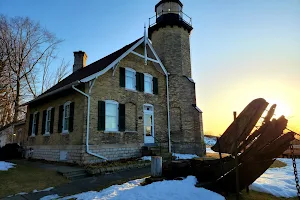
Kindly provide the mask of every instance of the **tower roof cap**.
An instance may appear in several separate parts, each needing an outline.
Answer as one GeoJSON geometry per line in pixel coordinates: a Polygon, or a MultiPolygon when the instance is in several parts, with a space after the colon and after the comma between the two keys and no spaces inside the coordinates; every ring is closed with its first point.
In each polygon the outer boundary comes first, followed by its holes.
{"type": "Polygon", "coordinates": [[[162,4],[165,3],[169,2],[173,2],[178,3],[182,8],[183,6],[183,5],[180,0],[161,0],[161,1],[157,3],[155,7],[155,12],[157,8],[157,7],[162,4]]]}

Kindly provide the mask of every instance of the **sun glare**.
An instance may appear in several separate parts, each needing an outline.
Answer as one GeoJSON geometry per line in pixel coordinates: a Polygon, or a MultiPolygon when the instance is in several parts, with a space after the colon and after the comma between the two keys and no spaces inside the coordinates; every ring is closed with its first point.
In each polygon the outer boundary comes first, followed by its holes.
{"type": "Polygon", "coordinates": [[[270,101],[270,105],[274,104],[278,104],[277,105],[275,112],[275,116],[273,117],[277,118],[283,115],[287,118],[289,118],[291,115],[292,111],[289,105],[284,103],[280,101],[275,101],[277,100],[273,101],[272,100],[272,104],[270,101]]]}

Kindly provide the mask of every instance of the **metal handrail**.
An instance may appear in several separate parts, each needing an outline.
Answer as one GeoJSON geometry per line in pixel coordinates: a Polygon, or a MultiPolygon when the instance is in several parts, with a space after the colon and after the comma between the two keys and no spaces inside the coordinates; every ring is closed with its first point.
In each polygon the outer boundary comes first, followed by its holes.
{"type": "Polygon", "coordinates": [[[157,14],[155,15],[154,16],[149,18],[149,27],[150,27],[156,24],[156,20],[164,14],[172,13],[180,15],[182,20],[183,21],[191,26],[192,26],[192,18],[188,16],[188,15],[181,11],[175,11],[169,10],[171,11],[163,11],[159,13],[155,13],[157,14]],[[155,22],[152,23],[151,21],[153,21],[151,20],[155,19],[155,22]]]}

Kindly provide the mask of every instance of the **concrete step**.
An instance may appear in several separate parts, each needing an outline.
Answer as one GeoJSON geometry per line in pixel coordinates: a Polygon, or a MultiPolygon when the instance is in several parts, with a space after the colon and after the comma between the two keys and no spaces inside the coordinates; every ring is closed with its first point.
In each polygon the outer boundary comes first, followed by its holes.
{"type": "Polygon", "coordinates": [[[87,170],[81,169],[71,169],[65,170],[65,169],[63,170],[57,170],[57,172],[67,178],[67,179],[71,180],[71,181],[80,179],[88,177],[90,175],[85,171],[87,170]]]}

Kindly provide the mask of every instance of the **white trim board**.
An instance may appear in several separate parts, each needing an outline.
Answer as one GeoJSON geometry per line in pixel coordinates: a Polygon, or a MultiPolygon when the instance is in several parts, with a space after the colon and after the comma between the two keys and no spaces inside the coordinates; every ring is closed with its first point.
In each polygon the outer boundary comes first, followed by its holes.
{"type": "Polygon", "coordinates": [[[158,56],[153,47],[150,41],[147,37],[143,36],[145,37],[142,38],[135,44],[125,52],[118,58],[105,68],[102,70],[91,75],[80,80],[80,82],[87,82],[98,77],[109,71],[112,67],[114,71],[117,69],[118,65],[118,63],[130,53],[134,53],[133,54],[145,59],[159,64],[163,71],[166,76],[168,75],[168,73],[158,56]],[[150,48],[156,59],[157,60],[147,57],[147,55],[142,55],[134,51],[137,47],[143,43],[143,42],[150,47],[150,48]]]}

